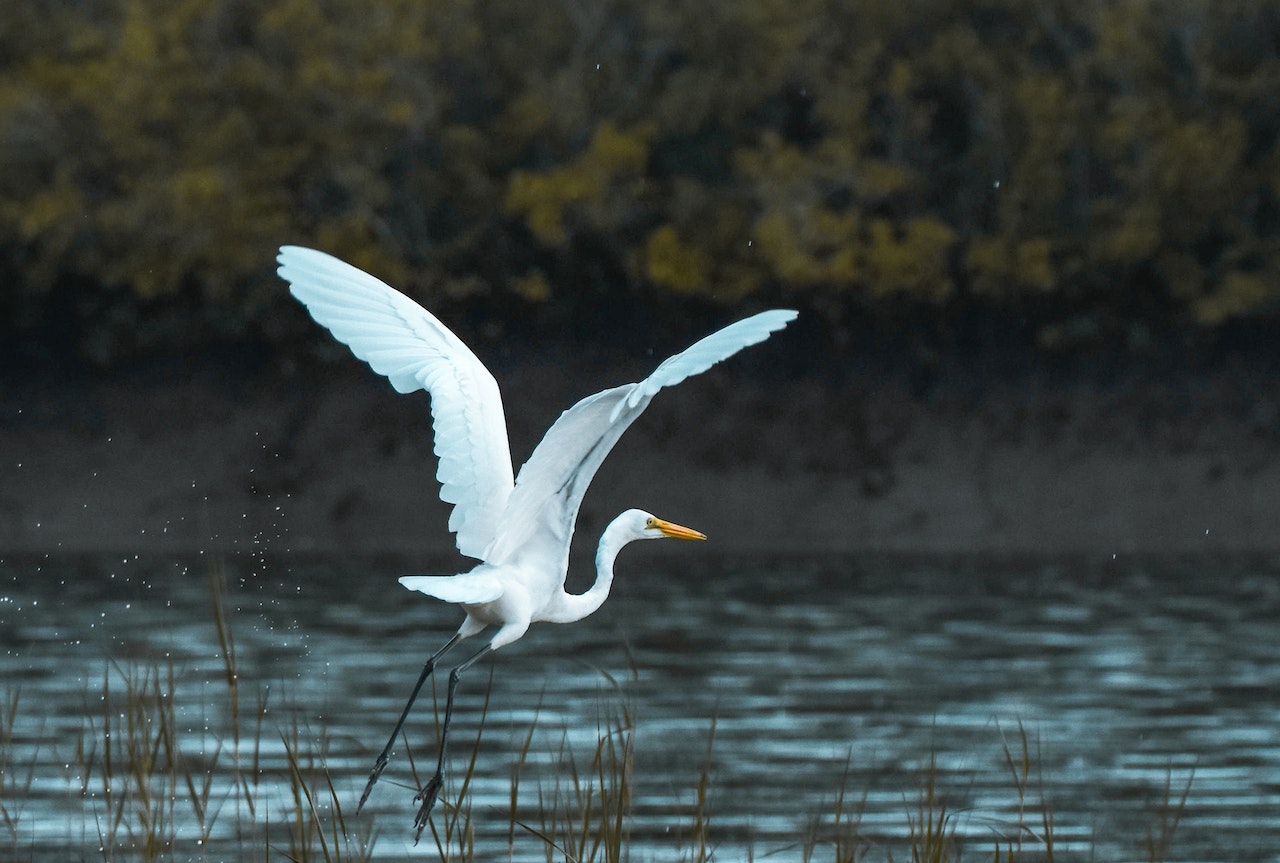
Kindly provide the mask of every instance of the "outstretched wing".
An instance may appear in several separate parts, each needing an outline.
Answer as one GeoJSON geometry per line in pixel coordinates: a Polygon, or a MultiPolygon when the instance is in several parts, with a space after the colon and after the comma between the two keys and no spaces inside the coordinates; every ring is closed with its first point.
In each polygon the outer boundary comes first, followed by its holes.
{"type": "Polygon", "coordinates": [[[305,305],[312,317],[404,394],[423,388],[430,393],[434,428],[434,449],[439,461],[437,476],[442,500],[455,506],[448,522],[462,554],[479,559],[498,532],[498,523],[514,485],[504,413],[500,393],[494,378],[460,339],[420,305],[376,278],[323,252],[285,245],[278,256],[278,274],[290,284],[290,292],[305,305]]]}
{"type": "Polygon", "coordinates": [[[796,318],[794,310],[772,310],[749,317],[712,334],[665,361],[642,382],[619,386],[582,399],[558,418],[521,470],[503,516],[503,528],[484,559],[499,565],[536,542],[536,552],[553,560],[565,559],[579,508],[590,480],[627,427],[640,415],[657,392],[705,370],[750,345],[761,342],[796,318]]]}

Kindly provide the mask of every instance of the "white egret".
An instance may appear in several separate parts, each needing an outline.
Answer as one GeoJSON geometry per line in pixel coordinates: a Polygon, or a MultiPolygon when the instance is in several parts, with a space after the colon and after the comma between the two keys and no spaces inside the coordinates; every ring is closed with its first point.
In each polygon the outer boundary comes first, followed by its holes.
{"type": "Polygon", "coordinates": [[[533,621],[564,623],[580,620],[600,607],[610,592],[615,558],[623,546],[638,539],[705,539],[705,535],[632,508],[607,525],[598,544],[595,583],[577,596],[564,591],[571,537],[586,488],[609,451],[657,393],[766,338],[795,318],[795,311],[771,309],[718,330],[662,363],[643,381],[615,387],[583,399],[560,416],[514,479],[502,403],[495,379],[462,341],[420,305],[376,278],[323,252],[287,245],[280,250],[278,273],[314,318],[403,394],[424,388],[430,394],[441,499],[455,506],[448,521],[461,553],[483,562],[467,573],[448,576],[410,575],[399,579],[405,587],[462,606],[466,616],[457,632],[427,661],[387,743],[374,764],[357,810],[363,806],[384,768],[413,704],[439,658],[457,643],[493,625],[498,628],[487,645],[451,671],[436,772],[414,799],[420,806],[414,823],[419,837],[443,783],[444,753],[459,676],[483,656],[521,638],[533,621]]]}

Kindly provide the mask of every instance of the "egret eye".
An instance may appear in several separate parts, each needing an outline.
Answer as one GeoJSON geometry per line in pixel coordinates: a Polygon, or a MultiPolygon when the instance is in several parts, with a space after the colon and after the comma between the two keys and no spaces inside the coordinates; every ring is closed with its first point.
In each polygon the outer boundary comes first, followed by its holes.
{"type": "Polygon", "coordinates": [[[652,517],[646,518],[646,529],[656,528],[656,520],[652,517]]]}

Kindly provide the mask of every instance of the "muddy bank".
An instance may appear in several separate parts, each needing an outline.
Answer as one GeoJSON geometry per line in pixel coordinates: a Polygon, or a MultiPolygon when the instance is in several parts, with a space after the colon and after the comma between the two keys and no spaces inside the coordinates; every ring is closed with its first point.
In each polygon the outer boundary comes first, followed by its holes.
{"type": "MultiPolygon", "coordinates": [[[[1113,387],[1000,385],[913,396],[899,383],[837,388],[796,378],[761,382],[737,369],[718,369],[659,396],[606,462],[586,499],[576,540],[588,548],[614,512],[636,505],[703,530],[714,539],[705,552],[878,552],[920,554],[1223,554],[1280,552],[1280,399],[1273,388],[1229,371],[1190,382],[1113,387]]],[[[397,396],[382,380],[357,370],[317,375],[252,375],[228,383],[209,371],[195,378],[127,376],[92,383],[55,380],[6,382],[0,428],[0,553],[254,551],[309,553],[395,553],[449,559],[453,552],[446,507],[437,500],[425,395],[397,396]]],[[[556,415],[580,396],[637,376],[639,369],[574,364],[552,357],[495,372],[506,396],[513,454],[519,465],[556,415]]]]}

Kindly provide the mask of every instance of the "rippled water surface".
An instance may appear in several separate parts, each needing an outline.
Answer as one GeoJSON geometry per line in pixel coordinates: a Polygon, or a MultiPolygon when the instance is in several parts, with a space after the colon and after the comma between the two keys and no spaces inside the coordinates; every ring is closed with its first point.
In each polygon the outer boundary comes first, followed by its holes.
{"type": "MultiPolygon", "coordinates": [[[[631,860],[675,860],[696,842],[698,786],[706,766],[708,833],[718,859],[802,859],[806,836],[828,832],[841,788],[869,860],[910,859],[906,838],[921,822],[920,797],[933,786],[966,859],[985,860],[1020,837],[1026,852],[1044,831],[1041,803],[1053,813],[1054,859],[1145,860],[1163,853],[1176,860],[1280,860],[1280,570],[1276,566],[919,564],[841,560],[728,559],[635,553],[624,560],[614,595],[598,614],[570,627],[545,625],[474,669],[461,686],[449,793],[475,753],[471,800],[477,859],[546,859],[543,840],[510,824],[513,768],[532,728],[517,817],[537,828],[560,780],[562,796],[574,771],[560,753],[566,746],[583,772],[601,731],[626,718],[636,729],[631,860]],[[486,694],[489,710],[479,748],[474,745],[486,694]],[[1031,770],[1019,795],[1024,740],[1031,770]]],[[[0,797],[0,858],[98,859],[102,834],[114,828],[103,772],[103,729],[120,710],[127,681],[156,668],[173,699],[184,766],[213,789],[203,837],[182,794],[170,815],[177,842],[162,859],[240,859],[233,794],[222,781],[231,769],[225,666],[210,605],[209,570],[224,572],[244,715],[266,708],[241,750],[264,806],[284,815],[291,804],[285,746],[323,757],[351,827],[375,825],[374,859],[432,859],[430,840],[411,850],[412,778],[408,759],[398,752],[360,820],[351,816],[366,774],[425,658],[453,631],[456,611],[396,586],[403,562],[195,559],[0,560],[0,629],[6,714],[0,797]]],[[[408,726],[411,748],[420,770],[433,758],[435,733],[430,693],[408,726]]],[[[831,859],[821,842],[813,859],[831,859]]]]}

